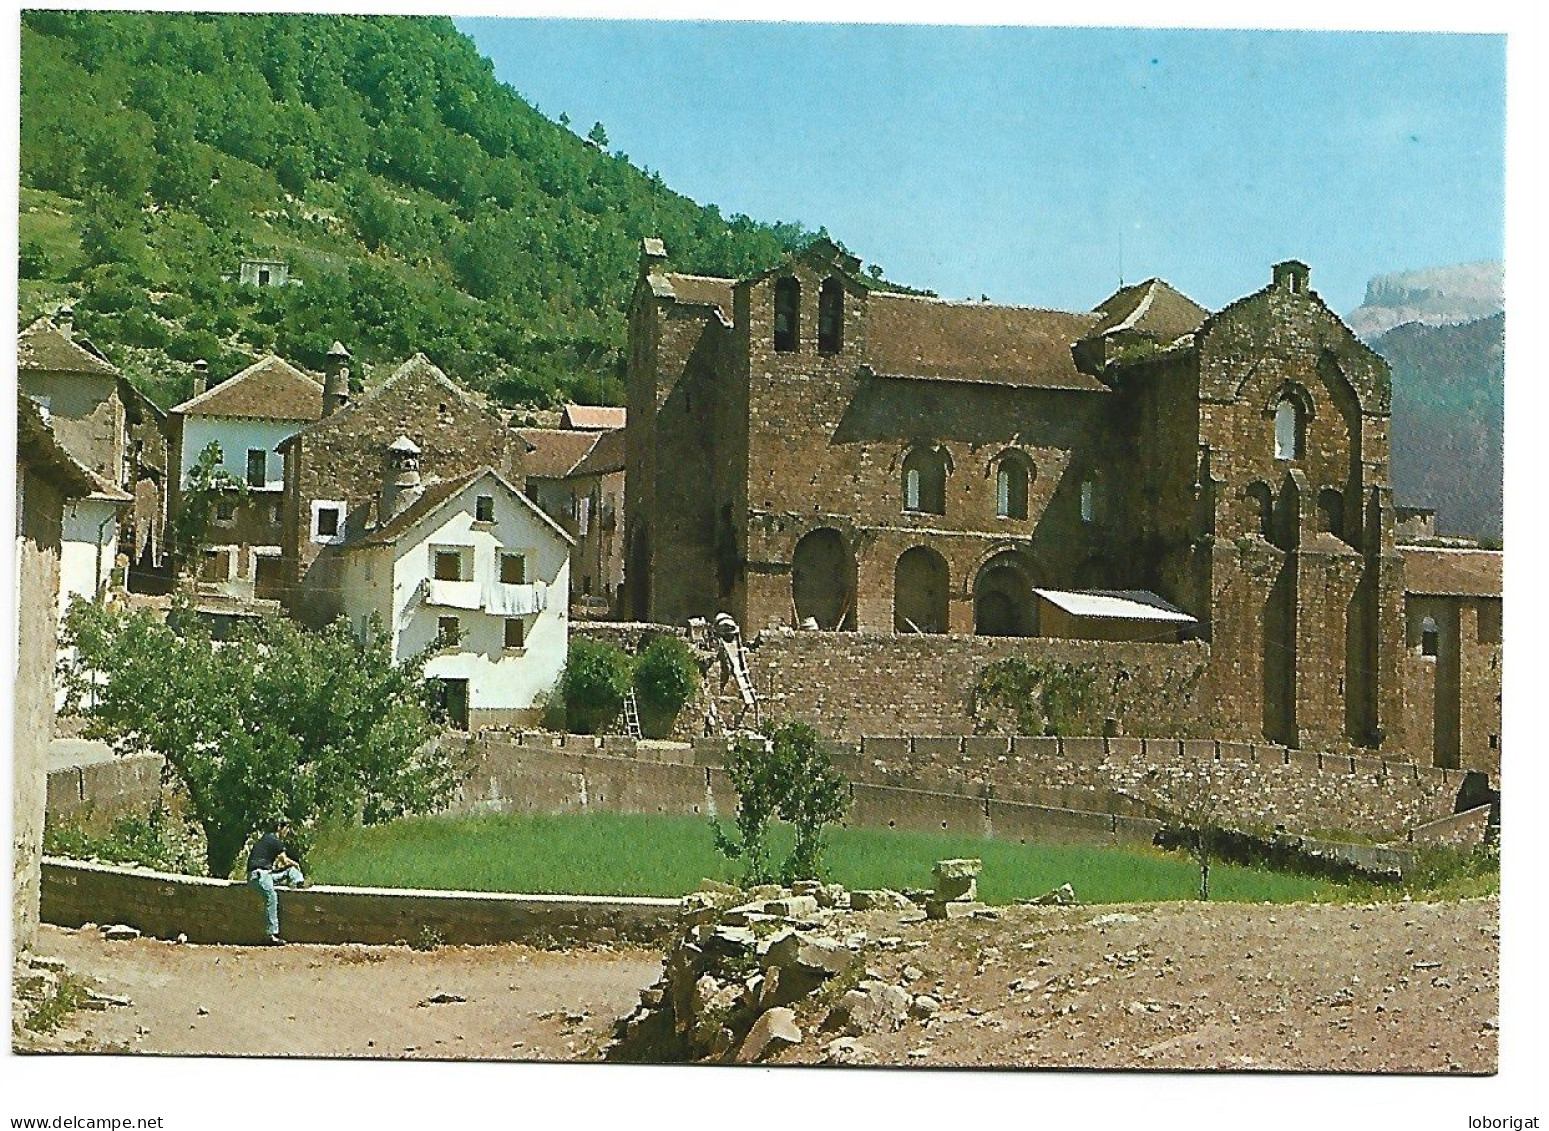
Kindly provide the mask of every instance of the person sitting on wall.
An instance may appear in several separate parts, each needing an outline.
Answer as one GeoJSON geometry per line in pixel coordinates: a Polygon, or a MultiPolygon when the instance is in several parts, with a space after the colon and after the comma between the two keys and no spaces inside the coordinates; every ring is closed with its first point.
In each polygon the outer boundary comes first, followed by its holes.
{"type": "Polygon", "coordinates": [[[264,898],[268,941],[270,945],[285,945],[279,931],[278,898],[276,888],[277,882],[293,888],[300,888],[307,885],[302,872],[290,855],[290,848],[287,842],[290,832],[289,821],[282,816],[264,826],[268,829],[255,843],[249,854],[247,862],[247,884],[264,898]]]}

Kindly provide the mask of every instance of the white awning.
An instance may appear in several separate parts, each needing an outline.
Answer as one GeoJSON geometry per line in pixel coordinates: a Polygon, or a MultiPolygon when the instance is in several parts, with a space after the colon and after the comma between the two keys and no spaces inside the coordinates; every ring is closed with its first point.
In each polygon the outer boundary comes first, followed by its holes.
{"type": "Polygon", "coordinates": [[[1083,618],[1165,622],[1181,624],[1197,624],[1196,619],[1181,611],[1152,592],[1137,590],[1113,591],[1098,590],[1070,591],[1047,589],[1033,589],[1034,593],[1072,616],[1083,618]]]}

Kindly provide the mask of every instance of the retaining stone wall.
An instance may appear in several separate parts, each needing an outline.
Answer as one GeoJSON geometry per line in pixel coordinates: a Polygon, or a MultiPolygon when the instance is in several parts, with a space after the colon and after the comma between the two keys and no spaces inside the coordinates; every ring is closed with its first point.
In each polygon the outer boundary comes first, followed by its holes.
{"type": "MultiPolygon", "coordinates": [[[[810,723],[828,738],[857,738],[869,734],[963,735],[978,732],[1010,733],[1013,719],[993,718],[974,703],[973,685],[985,664],[1014,657],[1090,666],[1096,674],[1090,702],[1079,721],[1086,733],[1103,734],[1105,719],[1115,719],[1120,733],[1142,732],[1192,737],[1227,732],[1213,714],[1213,701],[1203,688],[1210,647],[1204,643],[1146,644],[1025,638],[769,631],[759,634],[748,656],[765,721],[793,718],[810,723]]],[[[730,695],[722,695],[722,717],[735,718],[737,707],[730,695]]]]}
{"type": "MultiPolygon", "coordinates": [[[[677,925],[679,901],[670,899],[452,892],[319,886],[280,894],[281,929],[289,941],[316,943],[414,944],[430,932],[447,944],[470,945],[518,942],[540,945],[630,940],[646,943],[660,942],[677,925]]],[[[42,869],[42,920],[61,926],[124,923],[154,937],[171,939],[183,933],[190,942],[210,944],[256,944],[265,941],[262,899],[244,884],[45,857],[42,869]]]]}

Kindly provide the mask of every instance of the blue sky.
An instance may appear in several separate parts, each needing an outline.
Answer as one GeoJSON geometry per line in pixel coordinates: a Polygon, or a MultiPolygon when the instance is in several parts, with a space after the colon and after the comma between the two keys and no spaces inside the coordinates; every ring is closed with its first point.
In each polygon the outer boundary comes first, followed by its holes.
{"type": "Polygon", "coordinates": [[[1295,256],[1313,265],[1313,285],[1341,313],[1356,306],[1372,274],[1502,256],[1505,39],[1484,35],[564,21],[481,18],[458,20],[503,78],[552,118],[566,111],[579,133],[600,119],[612,145],[689,197],[761,219],[821,224],[867,262],[879,262],[893,279],[959,296],[1083,310],[1112,292],[1122,270],[1128,282],[1159,274],[1214,309],[1267,282],[1271,262],[1295,256]]]}

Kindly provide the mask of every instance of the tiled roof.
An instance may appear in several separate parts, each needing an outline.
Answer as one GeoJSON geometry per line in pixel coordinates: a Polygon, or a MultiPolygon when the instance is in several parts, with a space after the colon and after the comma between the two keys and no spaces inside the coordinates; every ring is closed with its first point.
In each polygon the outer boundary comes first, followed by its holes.
{"type": "Polygon", "coordinates": [[[1405,592],[1418,595],[1502,597],[1503,553],[1499,551],[1401,546],[1400,550],[1405,564],[1405,592]]]}
{"type": "Polygon", "coordinates": [[[867,362],[881,375],[1043,388],[1106,391],[1107,385],[1076,368],[1070,347],[1093,329],[1097,315],[982,303],[948,301],[877,292],[867,298],[867,362]]]}
{"type": "Polygon", "coordinates": [[[320,430],[347,426],[352,415],[398,384],[419,375],[427,376],[460,400],[489,414],[504,426],[504,421],[490,409],[487,402],[455,383],[422,353],[417,352],[397,369],[382,383],[351,400],[332,414],[313,421],[277,446],[282,451],[299,437],[304,437],[320,430]]]}
{"type": "Polygon", "coordinates": [[[609,433],[586,432],[564,429],[517,428],[517,434],[531,446],[523,465],[525,475],[530,478],[555,479],[565,478],[582,462],[602,436],[609,433]]]}
{"type": "Polygon", "coordinates": [[[291,421],[317,421],[322,415],[323,386],[313,378],[277,356],[270,354],[225,381],[179,405],[174,411],[184,415],[291,421]]]}
{"type": "Polygon", "coordinates": [[[1150,334],[1164,342],[1170,342],[1197,329],[1209,314],[1207,310],[1162,280],[1153,278],[1141,283],[1122,288],[1095,309],[1100,319],[1093,333],[1104,333],[1114,330],[1130,330],[1150,334]]]}
{"type": "Polygon", "coordinates": [[[19,369],[53,372],[69,372],[117,376],[118,370],[86,343],[69,338],[47,316],[36,320],[21,332],[18,339],[17,361],[19,369]]]}
{"type": "Polygon", "coordinates": [[[661,277],[666,280],[679,303],[712,306],[717,307],[729,323],[733,317],[733,292],[737,280],[725,278],[673,273],[666,273],[661,277]]]}
{"type": "Polygon", "coordinates": [[[599,476],[626,470],[626,430],[621,428],[598,435],[596,443],[581,461],[570,471],[572,476],[599,476]]]}
{"type": "Polygon", "coordinates": [[[507,480],[491,467],[486,466],[450,479],[434,481],[424,486],[421,496],[387,523],[351,542],[348,548],[391,544],[407,533],[425,517],[442,506],[473,483],[487,476],[491,477],[504,487],[517,501],[569,546],[575,541],[528,498],[512,486],[507,480]]]}
{"type": "Polygon", "coordinates": [[[567,428],[582,430],[603,431],[622,428],[626,425],[626,409],[622,407],[565,404],[561,423],[567,428]]]}

